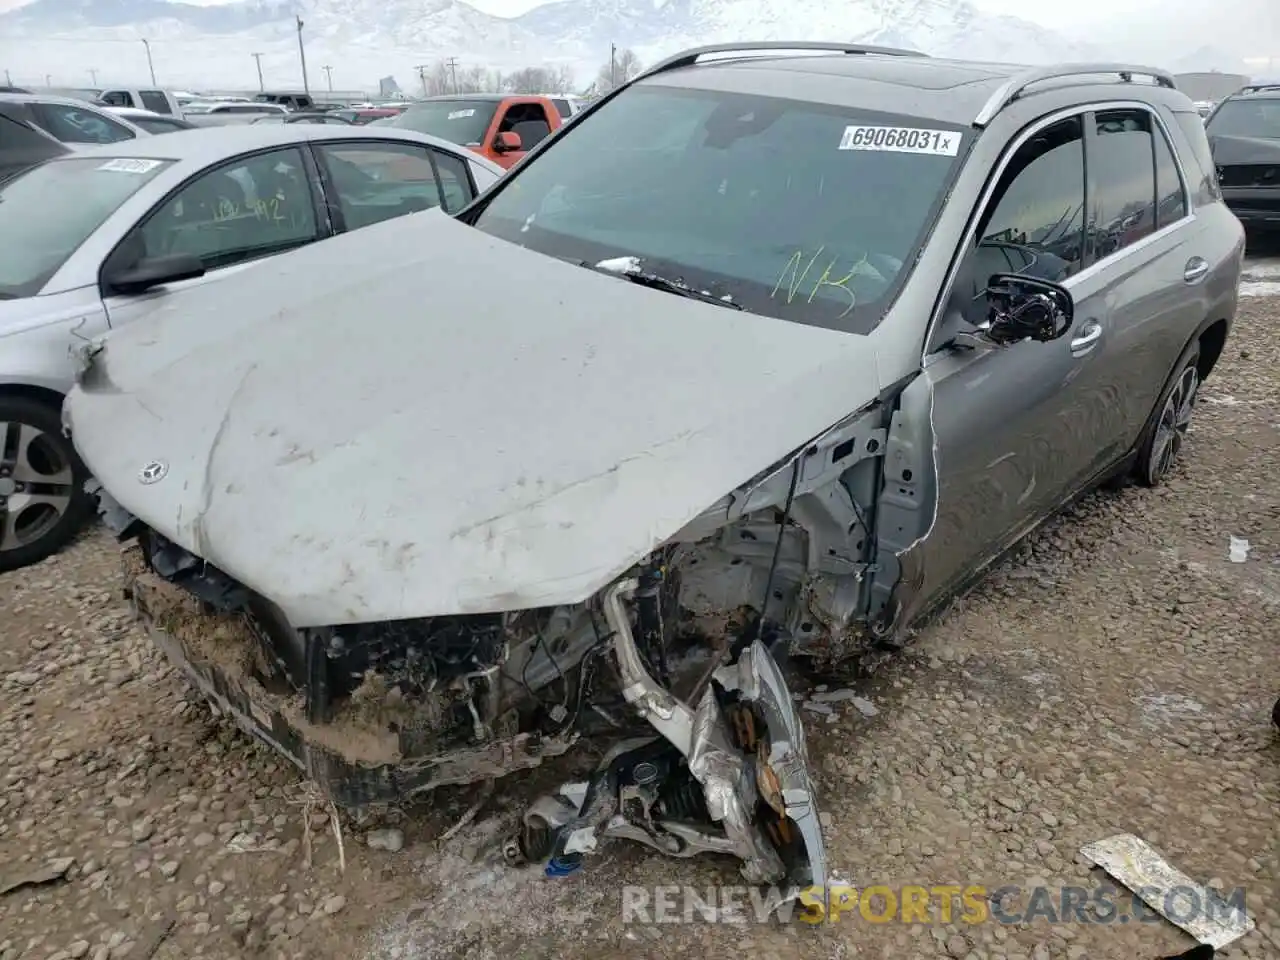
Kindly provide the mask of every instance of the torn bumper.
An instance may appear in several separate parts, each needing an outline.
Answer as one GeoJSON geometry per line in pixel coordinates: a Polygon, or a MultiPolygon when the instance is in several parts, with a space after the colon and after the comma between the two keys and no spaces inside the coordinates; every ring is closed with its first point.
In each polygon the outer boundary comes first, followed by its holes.
{"type": "Polygon", "coordinates": [[[566,785],[539,800],[527,811],[521,836],[507,846],[511,859],[546,860],[548,875],[563,873],[604,839],[623,838],[638,841],[668,855],[684,857],[702,853],[730,854],[740,859],[742,876],[751,884],[788,886],[790,898],[815,888],[825,904],[828,887],[828,863],[808,761],[803,725],[776,660],[760,641],[752,643],[735,663],[716,670],[693,710],[657,684],[645,670],[622,602],[635,594],[635,580],[618,583],[604,597],[605,614],[614,638],[614,653],[624,697],[662,737],[622,744],[606,758],[591,781],[566,785]]]}
{"type": "Polygon", "coordinates": [[[471,783],[539,765],[544,759],[565,753],[574,743],[573,736],[547,737],[524,733],[435,755],[415,756],[407,754],[402,737],[393,732],[348,731],[308,721],[301,698],[269,694],[248,671],[243,671],[176,632],[166,628],[158,612],[181,604],[191,617],[224,618],[229,616],[202,612],[193,597],[147,571],[136,546],[125,552],[125,583],[136,614],[160,650],[220,712],[232,718],[239,727],[292,762],[306,776],[316,781],[338,806],[352,808],[383,802],[393,802],[446,785],[471,783]]]}

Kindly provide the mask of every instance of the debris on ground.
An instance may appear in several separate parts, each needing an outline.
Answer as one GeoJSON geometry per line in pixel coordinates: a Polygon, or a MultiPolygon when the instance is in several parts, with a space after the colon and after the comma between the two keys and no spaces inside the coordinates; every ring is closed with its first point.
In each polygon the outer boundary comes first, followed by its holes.
{"type": "Polygon", "coordinates": [[[1116,879],[1167,920],[1216,950],[1226,947],[1254,929],[1254,921],[1240,908],[1223,900],[1213,889],[1198,884],[1170,864],[1151,845],[1131,834],[1118,834],[1080,847],[1082,855],[1116,879]]]}

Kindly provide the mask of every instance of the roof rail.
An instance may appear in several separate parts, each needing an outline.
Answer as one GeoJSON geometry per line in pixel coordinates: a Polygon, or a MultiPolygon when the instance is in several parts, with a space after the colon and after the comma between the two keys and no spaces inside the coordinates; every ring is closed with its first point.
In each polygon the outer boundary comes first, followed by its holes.
{"type": "Polygon", "coordinates": [[[702,57],[715,54],[802,51],[908,57],[924,57],[928,54],[906,49],[853,43],[844,43],[817,41],[749,41],[738,43],[713,44],[689,49],[659,62],[641,73],[636,79],[695,64],[702,57]]]}
{"type": "Polygon", "coordinates": [[[1258,83],[1254,84],[1248,84],[1242,87],[1238,92],[1245,94],[1267,91],[1280,90],[1280,83],[1258,83]]]}
{"type": "Polygon", "coordinates": [[[1134,76],[1145,76],[1153,79],[1156,85],[1170,89],[1177,89],[1173,74],[1155,68],[1130,64],[1100,62],[1096,63],[1074,63],[1031,69],[1012,77],[993,93],[973,121],[975,126],[981,127],[986,125],[1003,109],[1023,94],[1032,85],[1048,80],[1108,74],[1118,75],[1122,82],[1132,82],[1134,76]]]}

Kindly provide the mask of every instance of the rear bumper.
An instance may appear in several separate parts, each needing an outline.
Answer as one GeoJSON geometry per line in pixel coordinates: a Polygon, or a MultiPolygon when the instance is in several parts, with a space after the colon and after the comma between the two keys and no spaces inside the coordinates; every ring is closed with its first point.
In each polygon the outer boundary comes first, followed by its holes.
{"type": "Polygon", "coordinates": [[[180,603],[185,624],[198,617],[217,618],[217,614],[201,613],[197,600],[146,570],[136,545],[125,552],[125,582],[136,615],[147,629],[154,643],[218,711],[232,718],[239,727],[293,763],[301,773],[317,782],[334,803],[343,808],[357,808],[374,803],[395,802],[445,785],[470,783],[540,764],[544,759],[565,753],[574,742],[571,737],[551,738],[520,734],[437,755],[405,756],[396,733],[337,723],[318,725],[308,722],[302,698],[270,694],[248,672],[237,669],[237,662],[247,662],[256,653],[247,642],[235,649],[235,639],[224,639],[217,655],[182,632],[165,628],[171,617],[160,613],[180,603]]]}

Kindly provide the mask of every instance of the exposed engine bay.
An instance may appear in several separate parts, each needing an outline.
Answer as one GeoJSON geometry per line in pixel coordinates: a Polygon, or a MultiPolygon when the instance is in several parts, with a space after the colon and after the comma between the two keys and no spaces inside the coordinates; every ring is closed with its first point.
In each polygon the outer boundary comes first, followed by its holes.
{"type": "Polygon", "coordinates": [[[295,629],[271,602],[143,524],[99,489],[100,512],[126,546],[126,576],[135,608],[163,649],[222,711],[289,758],[340,806],[352,807],[415,796],[443,785],[479,782],[532,767],[588,738],[613,744],[592,776],[533,802],[506,852],[512,863],[543,862],[549,872],[570,870],[605,839],[626,837],[678,858],[710,851],[737,856],[748,882],[826,888],[827,866],[803,729],[780,665],[796,655],[831,662],[882,648],[891,589],[875,573],[897,574],[895,564],[877,565],[872,513],[879,507],[889,414],[878,405],[855,415],[768,472],[730,494],[591,600],[577,606],[295,629]]]}

